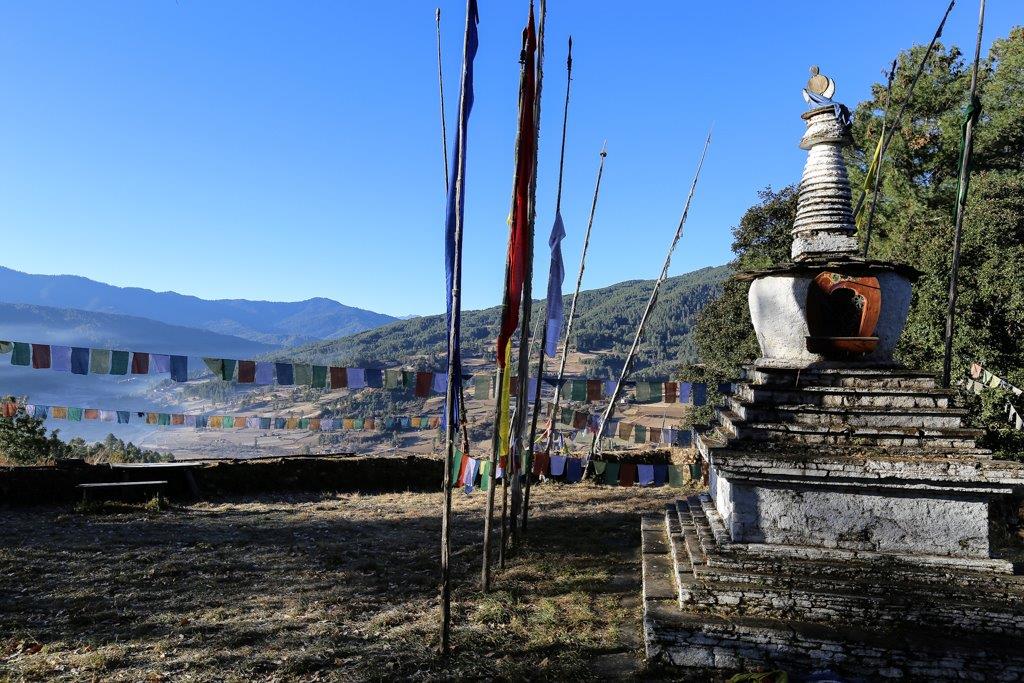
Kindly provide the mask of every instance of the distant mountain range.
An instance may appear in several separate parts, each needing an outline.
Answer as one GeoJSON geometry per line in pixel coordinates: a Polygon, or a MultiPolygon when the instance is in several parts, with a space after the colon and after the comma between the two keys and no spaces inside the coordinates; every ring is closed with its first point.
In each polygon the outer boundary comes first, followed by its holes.
{"type": "MultiPolygon", "coordinates": [[[[720,293],[722,283],[731,274],[727,265],[702,269],[670,278],[663,284],[657,305],[649,321],[635,369],[649,375],[668,373],[680,364],[697,360],[695,346],[690,332],[701,309],[720,293]]],[[[286,356],[304,361],[358,366],[371,363],[398,364],[416,362],[432,369],[442,369],[446,350],[446,333],[443,315],[410,318],[344,338],[317,342],[283,351],[286,356]]],[[[603,366],[594,369],[607,374],[617,368],[633,338],[635,329],[654,284],[653,280],[631,280],[600,289],[581,291],[571,348],[583,352],[604,352],[603,366]]],[[[493,346],[499,320],[500,307],[464,312],[462,316],[462,349],[464,358],[493,358],[493,346]]],[[[535,321],[543,312],[543,301],[534,301],[532,314],[535,321]]],[[[572,296],[565,296],[566,316],[572,296]]]]}
{"type": "Polygon", "coordinates": [[[141,317],[35,305],[0,303],[0,339],[67,345],[179,354],[183,355],[237,358],[247,358],[273,351],[277,346],[201,329],[169,324],[141,317]]]}
{"type": "MultiPolygon", "coordinates": [[[[113,286],[78,276],[28,274],[0,266],[0,301],[138,317],[173,325],[195,328],[252,341],[269,346],[292,346],[351,335],[395,321],[395,317],[345,305],[327,298],[314,298],[298,302],[273,302],[238,299],[207,300],[171,292],[157,292],[141,288],[113,286]]],[[[0,336],[13,336],[0,329],[0,336]]]]}

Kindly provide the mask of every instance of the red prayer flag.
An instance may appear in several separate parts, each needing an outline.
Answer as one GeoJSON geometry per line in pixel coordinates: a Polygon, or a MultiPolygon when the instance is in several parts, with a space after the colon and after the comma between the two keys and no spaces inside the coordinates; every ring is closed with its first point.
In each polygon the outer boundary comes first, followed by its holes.
{"type": "Polygon", "coordinates": [[[417,397],[429,397],[433,382],[433,372],[416,372],[415,390],[414,395],[417,397]]]}
{"type": "Polygon", "coordinates": [[[533,8],[531,4],[527,27],[523,30],[522,71],[519,99],[519,117],[514,184],[514,198],[511,216],[507,258],[506,289],[503,305],[503,313],[496,348],[498,366],[504,367],[506,360],[504,354],[505,348],[518,327],[526,264],[530,247],[529,222],[529,198],[534,169],[536,136],[534,124],[534,105],[536,94],[536,72],[535,65],[536,41],[533,8]]]}
{"type": "Polygon", "coordinates": [[[619,484],[622,486],[632,486],[636,483],[637,469],[636,464],[630,463],[621,463],[619,471],[619,484]]]}
{"type": "Polygon", "coordinates": [[[250,384],[255,382],[255,362],[250,360],[240,360],[238,363],[238,383],[246,383],[250,384]]]}
{"type": "Polygon", "coordinates": [[[131,373],[134,374],[149,374],[149,354],[144,352],[132,352],[131,373]]]}
{"type": "Polygon", "coordinates": [[[331,389],[347,388],[347,369],[343,367],[332,367],[329,368],[331,389]]]}
{"type": "Polygon", "coordinates": [[[51,367],[51,346],[43,344],[31,344],[32,356],[31,360],[33,369],[46,369],[51,367]]]}

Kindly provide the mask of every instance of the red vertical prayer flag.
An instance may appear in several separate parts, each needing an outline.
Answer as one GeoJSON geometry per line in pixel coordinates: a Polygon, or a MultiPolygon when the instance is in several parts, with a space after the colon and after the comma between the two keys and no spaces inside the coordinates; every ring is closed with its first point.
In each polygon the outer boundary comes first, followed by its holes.
{"type": "Polygon", "coordinates": [[[621,463],[619,471],[619,484],[622,486],[632,486],[636,483],[637,469],[636,464],[630,463],[621,463]]]}
{"type": "Polygon", "coordinates": [[[149,374],[149,354],[144,352],[132,352],[131,371],[132,374],[149,374]]]}
{"type": "Polygon", "coordinates": [[[249,384],[255,382],[255,378],[256,366],[254,361],[248,360],[240,360],[238,363],[238,383],[244,383],[249,384]]]}
{"type": "Polygon", "coordinates": [[[534,123],[534,105],[536,94],[536,70],[535,66],[536,42],[533,9],[531,4],[527,27],[523,31],[522,67],[519,100],[519,117],[513,204],[510,220],[510,228],[508,246],[506,284],[502,318],[496,346],[497,362],[503,368],[506,362],[505,353],[506,346],[518,327],[528,248],[530,242],[528,233],[529,223],[530,190],[534,169],[536,134],[534,123]]]}
{"type": "Polygon", "coordinates": [[[35,369],[46,369],[51,367],[51,346],[43,344],[31,344],[32,358],[32,367],[35,369]]]}
{"type": "Polygon", "coordinates": [[[414,396],[419,397],[429,397],[433,382],[433,372],[417,372],[416,375],[414,396]]]}
{"type": "Polygon", "coordinates": [[[329,368],[331,389],[347,388],[347,369],[343,367],[336,367],[333,366],[329,368]]]}

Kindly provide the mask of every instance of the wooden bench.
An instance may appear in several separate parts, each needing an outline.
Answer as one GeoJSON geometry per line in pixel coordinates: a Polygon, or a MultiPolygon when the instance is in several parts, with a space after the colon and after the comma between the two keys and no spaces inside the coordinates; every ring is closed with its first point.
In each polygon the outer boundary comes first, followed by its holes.
{"type": "Polygon", "coordinates": [[[82,489],[82,502],[89,502],[91,493],[95,494],[103,491],[112,492],[139,492],[144,493],[148,490],[154,491],[160,503],[163,504],[163,491],[169,482],[165,480],[154,480],[150,481],[110,482],[77,484],[77,488],[82,489]]]}

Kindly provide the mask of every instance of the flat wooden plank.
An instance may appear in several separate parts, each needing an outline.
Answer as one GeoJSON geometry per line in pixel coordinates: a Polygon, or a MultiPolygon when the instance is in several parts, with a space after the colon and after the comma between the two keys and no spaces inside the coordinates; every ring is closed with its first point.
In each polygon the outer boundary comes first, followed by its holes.
{"type": "Polygon", "coordinates": [[[150,486],[167,485],[168,481],[141,481],[137,482],[120,482],[98,483],[90,483],[78,484],[76,488],[100,488],[123,487],[135,487],[150,486]]]}

